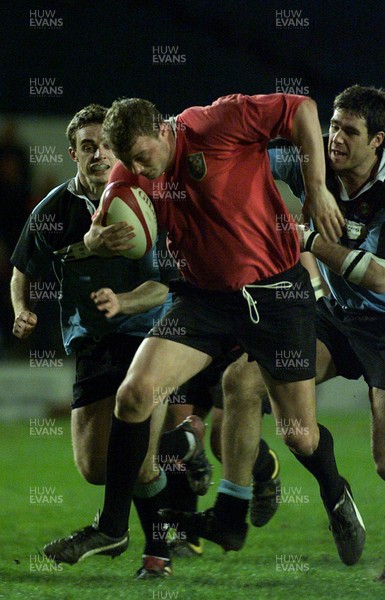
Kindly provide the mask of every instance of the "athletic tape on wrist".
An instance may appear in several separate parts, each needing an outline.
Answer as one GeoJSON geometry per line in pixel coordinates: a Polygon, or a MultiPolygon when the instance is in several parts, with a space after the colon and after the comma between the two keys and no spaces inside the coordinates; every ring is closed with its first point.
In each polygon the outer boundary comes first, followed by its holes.
{"type": "Polygon", "coordinates": [[[304,250],[307,251],[311,252],[312,251],[312,247],[315,240],[320,234],[314,231],[309,230],[304,232],[304,250]]]}
{"type": "Polygon", "coordinates": [[[385,267],[385,259],[380,258],[375,255],[372,254],[371,257],[373,260],[379,264],[381,265],[379,266],[385,267]]]}
{"type": "Polygon", "coordinates": [[[348,281],[355,284],[360,284],[369,266],[369,264],[373,256],[370,252],[366,252],[361,250],[353,250],[349,252],[342,264],[340,272],[343,277],[348,281]]]}

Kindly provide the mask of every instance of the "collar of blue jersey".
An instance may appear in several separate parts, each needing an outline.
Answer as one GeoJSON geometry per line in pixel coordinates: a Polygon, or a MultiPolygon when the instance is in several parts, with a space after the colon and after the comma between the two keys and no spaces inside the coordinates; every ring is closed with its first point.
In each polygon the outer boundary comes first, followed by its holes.
{"type": "Polygon", "coordinates": [[[96,212],[96,208],[93,202],[84,194],[84,190],[82,186],[80,180],[78,172],[75,177],[69,181],[67,188],[69,192],[78,197],[85,200],[87,207],[88,211],[90,212],[91,216],[96,212]]]}
{"type": "Polygon", "coordinates": [[[350,201],[355,199],[372,187],[377,181],[385,181],[385,151],[383,151],[380,160],[380,162],[376,176],[365,184],[354,197],[349,197],[346,191],[343,183],[339,176],[337,178],[339,183],[340,189],[340,197],[342,201],[350,201]]]}

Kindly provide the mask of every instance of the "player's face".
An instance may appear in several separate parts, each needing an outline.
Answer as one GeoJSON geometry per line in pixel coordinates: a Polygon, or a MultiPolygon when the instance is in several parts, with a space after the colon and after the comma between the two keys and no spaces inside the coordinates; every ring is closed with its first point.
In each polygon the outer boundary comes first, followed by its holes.
{"type": "Polygon", "coordinates": [[[95,187],[106,185],[112,168],[117,161],[117,159],[108,145],[102,138],[102,124],[92,123],[80,129],[76,133],[76,149],[70,149],[71,157],[78,162],[78,170],[81,183],[91,189],[95,187]]]}
{"type": "Polygon", "coordinates": [[[367,127],[365,118],[358,117],[349,111],[338,109],[334,111],[330,122],[328,148],[328,153],[333,169],[337,172],[360,170],[362,171],[371,167],[375,158],[375,147],[373,147],[373,139],[369,139],[367,127]]]}
{"type": "Polygon", "coordinates": [[[159,131],[158,137],[146,136],[139,136],[128,153],[118,156],[127,169],[136,175],[140,175],[152,180],[161,176],[170,164],[172,160],[173,152],[172,148],[169,142],[169,130],[164,128],[159,131]]]}

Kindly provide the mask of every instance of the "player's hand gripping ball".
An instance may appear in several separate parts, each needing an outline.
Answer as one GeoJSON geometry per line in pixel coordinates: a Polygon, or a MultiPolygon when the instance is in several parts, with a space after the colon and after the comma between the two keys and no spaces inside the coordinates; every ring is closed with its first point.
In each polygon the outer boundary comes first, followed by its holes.
{"type": "Polygon", "coordinates": [[[103,223],[103,225],[109,225],[124,221],[133,226],[135,233],[134,243],[135,247],[131,249],[122,251],[121,254],[127,258],[138,259],[142,257],[151,250],[156,240],[157,234],[157,221],[154,207],[150,199],[144,191],[140,187],[130,186],[127,182],[121,181],[117,181],[108,185],[104,191],[100,202],[102,211],[105,213],[103,223]]]}

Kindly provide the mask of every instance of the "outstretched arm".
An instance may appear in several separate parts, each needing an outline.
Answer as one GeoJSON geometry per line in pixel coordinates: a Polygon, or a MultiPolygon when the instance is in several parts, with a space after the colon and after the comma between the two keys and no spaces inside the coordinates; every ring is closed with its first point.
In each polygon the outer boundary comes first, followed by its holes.
{"type": "Polygon", "coordinates": [[[343,276],[348,282],[359,285],[376,293],[382,294],[385,293],[385,260],[378,257],[370,252],[366,252],[360,249],[352,250],[333,242],[327,242],[319,235],[298,224],[297,229],[303,249],[311,251],[313,255],[327,266],[338,275],[343,276]]]}
{"type": "Polygon", "coordinates": [[[301,166],[305,189],[305,202],[303,208],[304,217],[307,222],[312,219],[316,230],[321,234],[324,239],[335,242],[342,234],[344,223],[343,217],[332,194],[327,190],[325,182],[325,163],[323,143],[316,104],[312,99],[308,98],[299,106],[293,119],[291,135],[291,140],[298,148],[301,158],[301,166]]]}
{"type": "Polygon", "coordinates": [[[130,292],[115,294],[110,288],[103,288],[95,292],[92,292],[91,297],[100,311],[105,312],[106,317],[110,318],[119,313],[129,315],[145,312],[156,306],[160,306],[166,301],[169,290],[168,286],[153,280],[145,282],[130,292]]]}

